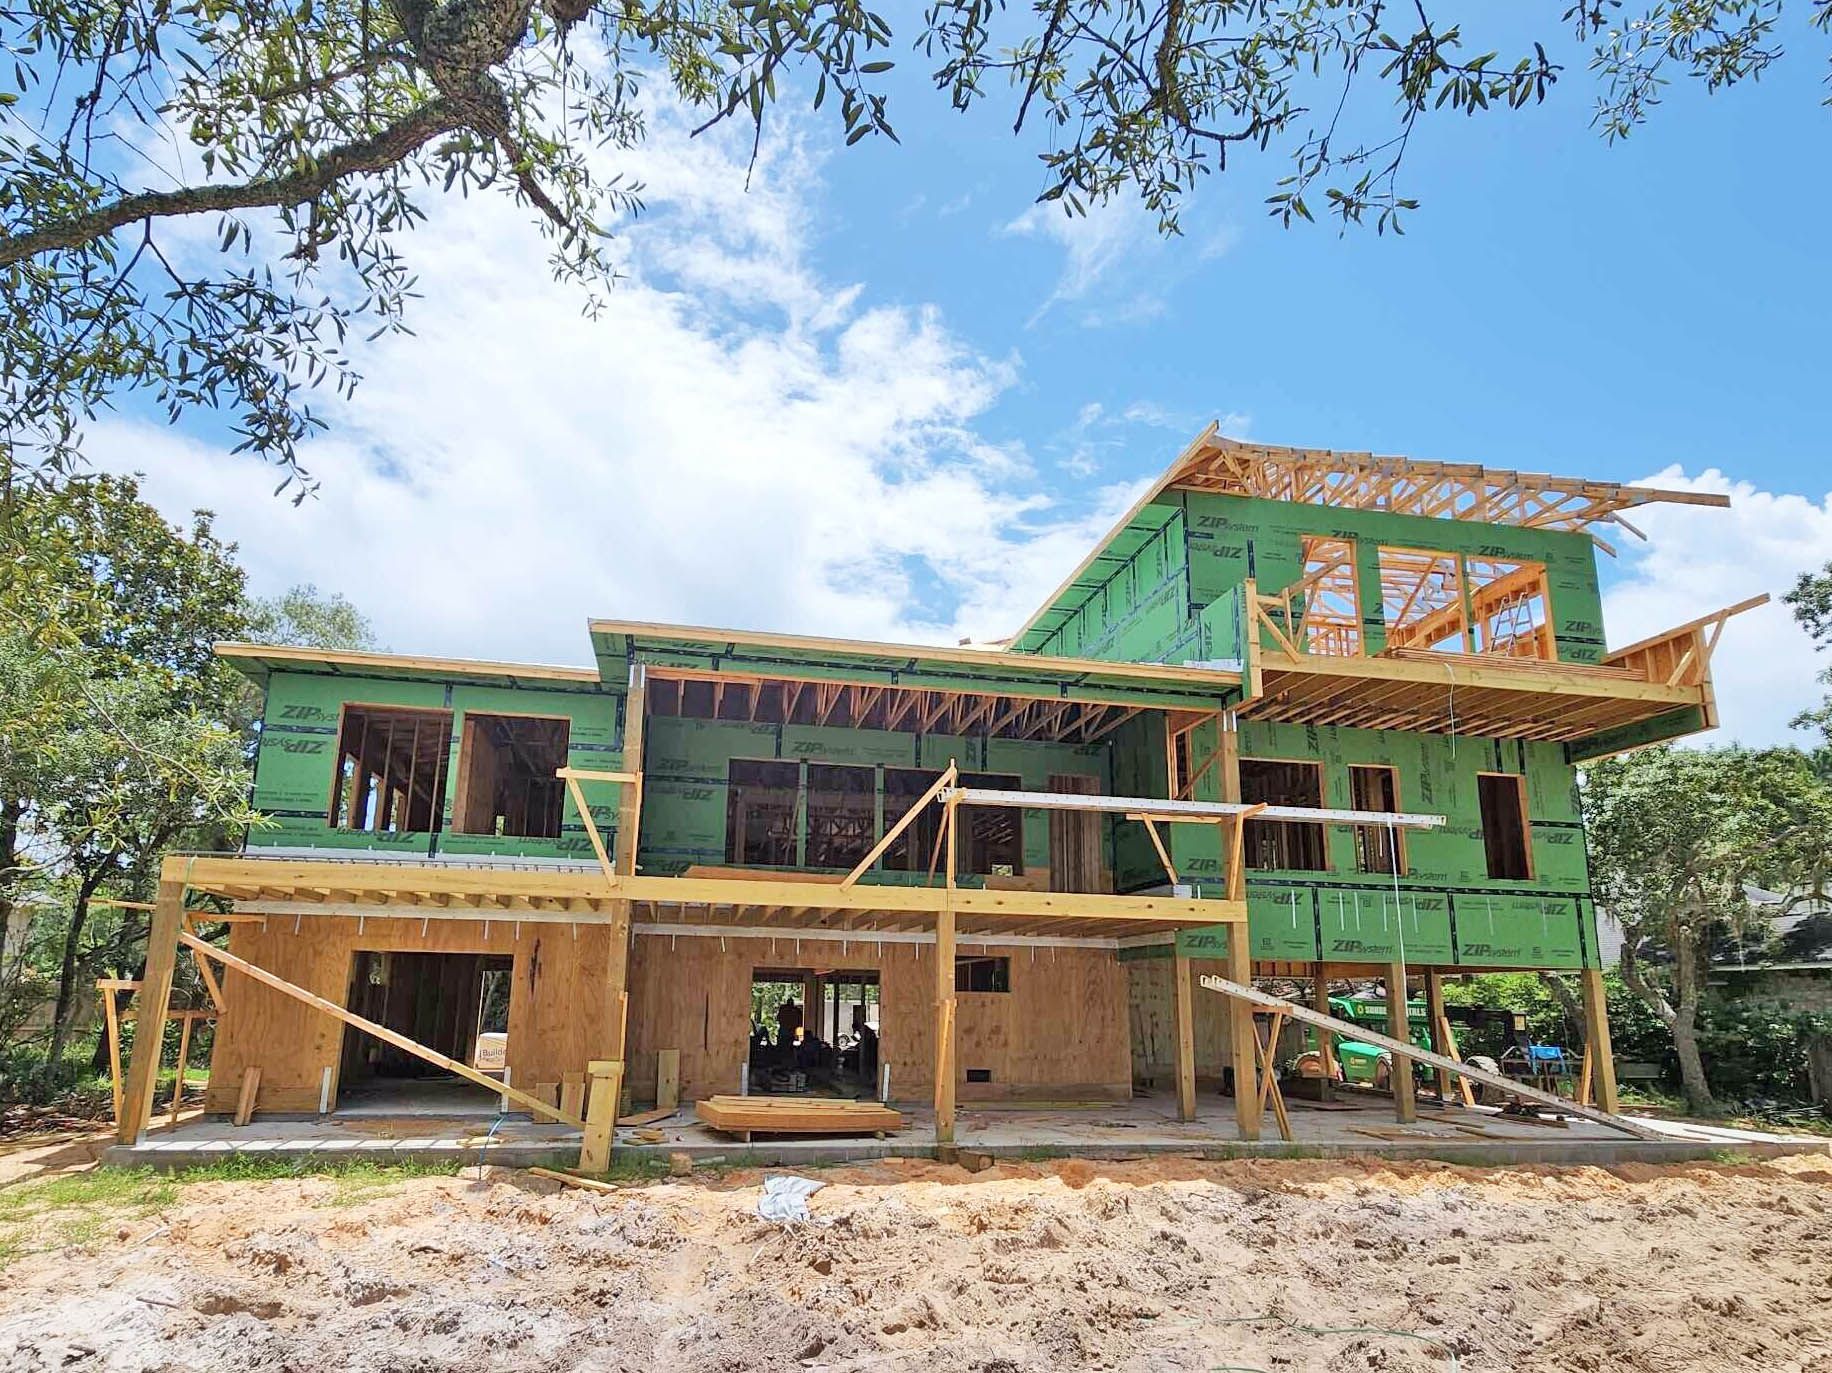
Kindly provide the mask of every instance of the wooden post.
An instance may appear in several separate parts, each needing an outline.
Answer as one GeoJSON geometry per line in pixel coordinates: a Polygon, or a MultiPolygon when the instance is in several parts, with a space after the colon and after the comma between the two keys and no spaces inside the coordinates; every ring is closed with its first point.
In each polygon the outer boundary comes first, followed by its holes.
{"type": "Polygon", "coordinates": [[[117,1137],[124,1146],[136,1143],[150,1122],[162,1049],[163,1029],[169,1008],[183,910],[184,882],[161,878],[149,930],[145,973],[139,990],[136,1011],[138,1028],[129,1066],[122,1110],[117,1120],[117,1137]]]}
{"type": "MultiPolygon", "coordinates": [[[[1408,1045],[1412,1044],[1408,1010],[1406,965],[1397,960],[1389,964],[1387,978],[1388,1034],[1390,1038],[1408,1045]]],[[[1412,1058],[1392,1054],[1391,1086],[1396,1120],[1402,1124],[1416,1122],[1417,1114],[1412,1058]]]]}
{"type": "MultiPolygon", "coordinates": [[[[1261,1132],[1260,1092],[1256,1064],[1257,1031],[1251,1004],[1230,997],[1228,1008],[1229,1040],[1238,1138],[1249,1141],[1258,1140],[1261,1132]]],[[[1241,797],[1238,731],[1231,713],[1219,722],[1217,782],[1222,803],[1240,803],[1241,797]]],[[[1238,820],[1231,827],[1225,822],[1218,824],[1218,837],[1228,838],[1228,900],[1246,901],[1243,846],[1244,824],[1238,820]]],[[[1228,979],[1243,985],[1251,985],[1252,971],[1249,924],[1244,920],[1229,926],[1227,938],[1228,979]]],[[[1250,607],[1247,624],[1251,632],[1253,621],[1250,607]]],[[[1246,593],[1250,599],[1254,591],[1249,581],[1246,593]]]]}
{"type": "MultiPolygon", "coordinates": [[[[1251,1004],[1231,997],[1229,1004],[1229,1032],[1238,1138],[1249,1141],[1260,1139],[1261,1128],[1260,1095],[1256,1064],[1257,1030],[1251,1004]]],[[[1228,978],[1242,985],[1251,985],[1252,964],[1248,942],[1248,926],[1244,921],[1229,925],[1227,939],[1228,978]]]]}
{"type": "Polygon", "coordinates": [[[114,986],[103,988],[102,994],[107,1030],[114,1116],[117,1133],[124,1118],[124,1098],[119,1011],[116,999],[117,992],[114,986]]]}
{"type": "Polygon", "coordinates": [[[245,1068],[236,1108],[231,1122],[238,1127],[245,1127],[251,1122],[255,1111],[262,1071],[259,1066],[251,1065],[245,1068]]]}
{"type": "MultiPolygon", "coordinates": [[[[1429,1030],[1432,1047],[1436,1052],[1447,1057],[1454,1056],[1455,1051],[1447,1041],[1448,1020],[1445,1014],[1441,974],[1435,971],[1427,971],[1424,976],[1429,1030]]],[[[1448,1104],[1452,1090],[1452,1074],[1441,1067],[1435,1070],[1439,1100],[1448,1104]]]]}
{"type": "Polygon", "coordinates": [[[1586,1050],[1591,1069],[1590,1076],[1597,1106],[1602,1110],[1613,1114],[1619,1111],[1618,1089],[1615,1072],[1603,973],[1597,969],[1584,969],[1581,977],[1586,1028],[1586,1050]]]}
{"type": "Polygon", "coordinates": [[[613,1060],[593,1060],[587,1065],[590,1084],[583,1144],[578,1167],[582,1173],[595,1174],[607,1172],[610,1166],[615,1124],[621,1090],[622,1062],[613,1060]]]}
{"type": "Polygon", "coordinates": [[[955,1133],[955,1048],[957,999],[955,985],[955,915],[953,903],[957,872],[957,802],[950,800],[945,807],[943,819],[946,855],[946,895],[943,908],[937,915],[936,962],[936,1037],[934,1103],[936,1138],[939,1145],[953,1145],[955,1133]]]}
{"type": "Polygon", "coordinates": [[[1193,1122],[1196,1117],[1196,1081],[1193,1024],[1193,981],[1190,958],[1179,952],[1174,952],[1172,961],[1173,997],[1176,1029],[1175,1070],[1179,1121],[1193,1122]]]}
{"type": "Polygon", "coordinates": [[[175,1083],[170,1112],[170,1123],[175,1126],[178,1122],[185,1088],[185,1079],[194,1014],[186,1012],[182,1022],[175,1083]]]}
{"type": "MultiPolygon", "coordinates": [[[[1320,1099],[1326,1102],[1332,1101],[1335,1082],[1336,1060],[1333,1035],[1319,1029],[1317,1033],[1320,1059],[1324,1074],[1320,1091],[1320,1099]]],[[[1330,1015],[1329,984],[1325,972],[1325,965],[1320,962],[1315,965],[1313,980],[1313,1008],[1321,1014],[1330,1015]]]]}

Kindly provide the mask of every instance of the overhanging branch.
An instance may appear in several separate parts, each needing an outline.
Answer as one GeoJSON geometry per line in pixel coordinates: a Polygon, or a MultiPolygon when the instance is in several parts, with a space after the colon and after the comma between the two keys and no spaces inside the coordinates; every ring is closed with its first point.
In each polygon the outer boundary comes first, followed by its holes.
{"type": "Polygon", "coordinates": [[[0,265],[10,265],[47,252],[80,248],[127,225],[150,219],[300,204],[345,178],[392,167],[428,142],[467,123],[457,103],[441,97],[368,138],[355,140],[330,150],[305,169],[283,176],[233,184],[196,186],[170,191],[144,192],[124,197],[91,212],[0,239],[0,265]]]}

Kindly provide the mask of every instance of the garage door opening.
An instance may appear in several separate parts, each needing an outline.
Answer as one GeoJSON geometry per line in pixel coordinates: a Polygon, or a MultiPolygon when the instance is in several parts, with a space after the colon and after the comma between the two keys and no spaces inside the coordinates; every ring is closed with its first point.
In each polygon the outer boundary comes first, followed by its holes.
{"type": "MultiPolygon", "coordinates": [[[[352,1011],[484,1073],[501,1076],[506,1057],[511,958],[500,954],[363,952],[353,954],[346,1006],[352,1011]]],[[[497,1094],[354,1028],[344,1028],[337,1107],[339,1115],[467,1115],[496,1113],[502,1100],[497,1094]]]]}

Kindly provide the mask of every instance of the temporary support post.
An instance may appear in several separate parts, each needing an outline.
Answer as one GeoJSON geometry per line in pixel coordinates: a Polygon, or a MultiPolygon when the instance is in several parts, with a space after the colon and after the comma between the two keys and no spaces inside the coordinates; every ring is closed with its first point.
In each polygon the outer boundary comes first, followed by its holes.
{"type": "Polygon", "coordinates": [[[946,894],[942,910],[937,914],[936,961],[936,1039],[934,1097],[935,1130],[938,1144],[953,1145],[955,1132],[955,1049],[957,998],[955,980],[955,913],[953,907],[957,873],[957,802],[950,798],[944,805],[945,878],[946,894]]]}
{"type": "Polygon", "coordinates": [[[1605,1112],[1615,1113],[1619,1108],[1619,1102],[1603,974],[1599,969],[1584,969],[1581,977],[1586,1033],[1586,1054],[1595,1104],[1605,1112]]]}
{"type": "MultiPolygon", "coordinates": [[[[1444,1007],[1441,973],[1429,971],[1424,974],[1429,1034],[1433,1049],[1442,1056],[1455,1057],[1455,1050],[1447,1036],[1448,1022],[1444,1007]]],[[[1448,1102],[1452,1089],[1452,1074],[1440,1067],[1435,1070],[1439,1101],[1448,1102]]]]}
{"type": "Polygon", "coordinates": [[[631,667],[628,693],[626,697],[622,758],[623,771],[634,775],[634,781],[620,789],[617,833],[615,837],[617,870],[621,873],[633,875],[636,869],[643,791],[643,757],[646,707],[646,673],[642,664],[631,667]]]}
{"type": "Polygon", "coordinates": [[[117,1122],[117,1138],[125,1146],[136,1143],[150,1122],[162,1049],[164,1025],[169,1007],[182,924],[184,887],[182,880],[160,880],[148,937],[146,967],[138,994],[137,1015],[138,1026],[128,1071],[122,1110],[117,1122]]]}
{"type": "MultiPolygon", "coordinates": [[[[1408,1047],[1412,1046],[1409,1020],[1406,965],[1397,960],[1389,964],[1387,978],[1388,1035],[1395,1042],[1408,1047]]],[[[1390,1081],[1396,1120],[1402,1124],[1415,1122],[1417,1118],[1416,1093],[1412,1058],[1393,1050],[1390,1081]]]]}
{"type": "Polygon", "coordinates": [[[1193,978],[1190,958],[1179,952],[1174,952],[1172,961],[1173,995],[1176,1031],[1175,1058],[1176,1083],[1179,1120],[1187,1123],[1196,1120],[1196,1085],[1193,1020],[1193,978]]]}

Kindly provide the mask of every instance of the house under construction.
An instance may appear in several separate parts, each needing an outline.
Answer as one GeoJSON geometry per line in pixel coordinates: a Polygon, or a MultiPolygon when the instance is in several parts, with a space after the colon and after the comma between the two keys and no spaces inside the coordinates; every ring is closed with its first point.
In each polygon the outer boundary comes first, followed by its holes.
{"type": "MultiPolygon", "coordinates": [[[[606,1108],[808,1086],[790,1038],[827,1047],[868,1025],[870,1050],[822,1061],[852,1094],[932,1106],[937,1141],[953,1140],[956,1102],[1129,1101],[1139,1083],[1163,1084],[1187,1119],[1200,1092],[1231,1091],[1239,1136],[1259,1137],[1267,1064],[1251,999],[1197,994],[1198,978],[1310,980],[1385,979],[1398,1039],[1407,1038],[1401,987],[1424,984],[1439,1049],[1450,1049],[1439,980],[1462,971],[1563,969],[1582,974],[1596,1104],[1616,1107],[1576,765],[1714,726],[1710,657],[1733,606],[1622,648],[1606,645],[1595,559],[1640,503],[1726,504],[1722,497],[1436,463],[1236,443],[1210,430],[1198,438],[1004,646],[937,648],[603,620],[589,623],[594,667],[562,668],[226,644],[217,650],[266,692],[253,802],[265,818],[239,852],[169,859],[159,893],[139,1016],[166,1014],[176,958],[197,958],[218,1006],[208,1110],[311,1115],[402,1090],[429,1064],[535,1115],[585,1125],[587,1088],[606,1108]],[[192,932],[207,908],[233,920],[226,955],[192,932]]],[[[120,1137],[130,1143],[149,1125],[157,1055],[140,1051],[127,1074],[120,1137]]]]}

